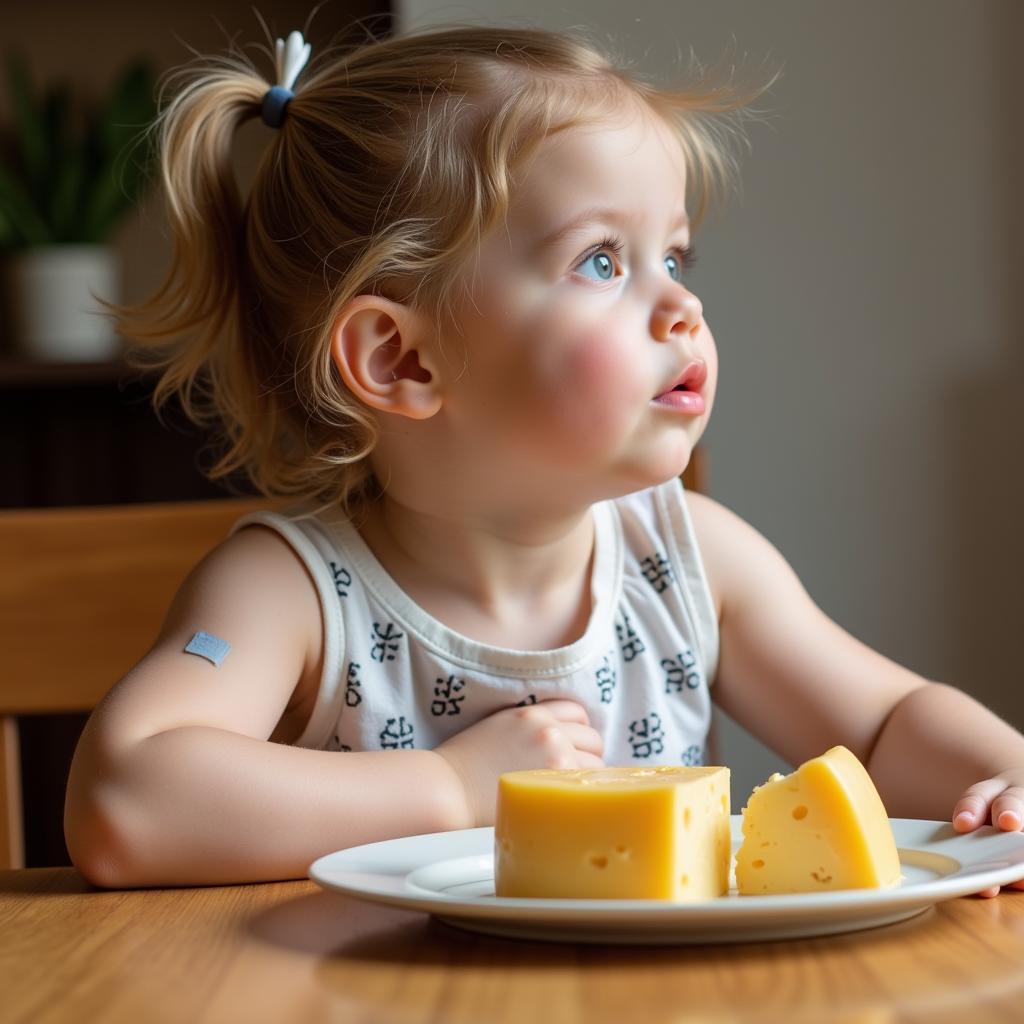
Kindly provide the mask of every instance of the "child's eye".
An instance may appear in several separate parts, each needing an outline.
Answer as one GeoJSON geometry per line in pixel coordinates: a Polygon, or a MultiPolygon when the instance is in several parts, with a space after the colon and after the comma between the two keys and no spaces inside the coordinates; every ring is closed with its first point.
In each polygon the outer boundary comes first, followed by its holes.
{"type": "Polygon", "coordinates": [[[696,263],[696,256],[692,248],[687,245],[673,250],[665,256],[664,262],[671,278],[675,281],[682,283],[685,271],[689,270],[696,263]]]}
{"type": "Polygon", "coordinates": [[[612,279],[616,273],[617,258],[622,252],[622,243],[616,239],[609,239],[604,240],[586,255],[575,267],[575,271],[585,277],[599,281],[607,281],[612,279]]]}

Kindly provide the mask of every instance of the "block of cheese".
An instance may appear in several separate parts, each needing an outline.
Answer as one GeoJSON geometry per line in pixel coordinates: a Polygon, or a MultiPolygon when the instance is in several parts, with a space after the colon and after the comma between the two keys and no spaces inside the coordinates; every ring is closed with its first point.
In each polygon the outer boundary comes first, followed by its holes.
{"type": "Polygon", "coordinates": [[[726,894],[731,857],[729,772],[727,768],[659,766],[561,770],[533,770],[504,773],[499,780],[495,832],[495,895],[506,897],[697,900],[726,894]]]}
{"type": "Polygon", "coordinates": [[[855,755],[842,745],[804,763],[788,777],[776,773],[763,785],[756,787],[743,810],[743,841],[736,858],[736,883],[740,895],[806,892],[856,888],[884,888],[900,883],[900,863],[892,830],[884,805],[869,775],[855,755]]]}

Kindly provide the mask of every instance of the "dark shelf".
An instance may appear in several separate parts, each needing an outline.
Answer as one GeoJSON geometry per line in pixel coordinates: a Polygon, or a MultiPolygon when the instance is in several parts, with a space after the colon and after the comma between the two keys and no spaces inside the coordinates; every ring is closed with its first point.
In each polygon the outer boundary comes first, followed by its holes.
{"type": "Polygon", "coordinates": [[[107,386],[142,377],[141,372],[121,361],[94,363],[69,363],[33,361],[10,356],[0,356],[0,389],[20,389],[107,386]]]}

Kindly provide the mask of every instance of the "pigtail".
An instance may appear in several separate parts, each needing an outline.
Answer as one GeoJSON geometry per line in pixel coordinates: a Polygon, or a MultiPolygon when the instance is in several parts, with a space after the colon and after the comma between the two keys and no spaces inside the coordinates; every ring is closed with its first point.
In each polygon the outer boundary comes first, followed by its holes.
{"type": "MultiPolygon", "coordinates": [[[[205,426],[247,415],[245,396],[253,389],[238,380],[240,370],[244,381],[246,361],[243,357],[245,270],[243,208],[230,157],[236,132],[243,123],[257,116],[268,85],[244,60],[225,59],[179,70],[166,79],[163,92],[175,91],[154,125],[161,178],[173,248],[171,266],[160,288],[142,305],[118,308],[117,332],[134,343],[130,358],[137,366],[162,372],[153,396],[158,411],[173,397],[193,422],[205,426]],[[217,403],[208,400],[216,392],[217,403]]],[[[233,466],[218,464],[210,475],[225,476],[241,462],[233,466]]]]}

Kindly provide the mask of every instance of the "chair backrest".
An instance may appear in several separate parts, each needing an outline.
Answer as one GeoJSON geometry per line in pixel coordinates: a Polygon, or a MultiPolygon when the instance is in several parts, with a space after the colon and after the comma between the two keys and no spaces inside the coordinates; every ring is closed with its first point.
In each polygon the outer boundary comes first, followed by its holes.
{"type": "Polygon", "coordinates": [[[24,866],[23,818],[17,716],[90,711],[125,672],[144,655],[154,641],[172,597],[190,570],[224,537],[236,518],[268,502],[256,499],[227,499],[195,502],[79,508],[0,510],[0,869],[24,866]]]}
{"type": "Polygon", "coordinates": [[[685,489],[699,493],[706,494],[709,473],[708,456],[704,448],[698,446],[691,452],[691,457],[682,475],[682,479],[685,489]]]}

